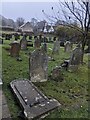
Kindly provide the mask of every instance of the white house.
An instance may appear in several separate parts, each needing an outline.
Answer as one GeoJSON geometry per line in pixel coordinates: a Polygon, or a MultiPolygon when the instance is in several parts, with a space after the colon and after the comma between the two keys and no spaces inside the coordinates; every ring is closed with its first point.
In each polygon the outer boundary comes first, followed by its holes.
{"type": "Polygon", "coordinates": [[[20,30],[23,32],[33,33],[33,29],[31,24],[32,23],[28,22],[19,27],[19,31],[20,30]]]}

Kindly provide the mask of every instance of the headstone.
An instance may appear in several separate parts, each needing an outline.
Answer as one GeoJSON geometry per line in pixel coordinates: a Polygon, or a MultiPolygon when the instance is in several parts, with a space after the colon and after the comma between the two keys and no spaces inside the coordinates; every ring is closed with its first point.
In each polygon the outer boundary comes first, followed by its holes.
{"type": "Polygon", "coordinates": [[[49,37],[48,40],[49,43],[53,43],[53,41],[52,37],[49,37]]]}
{"type": "Polygon", "coordinates": [[[82,50],[81,49],[78,45],[72,52],[69,63],[69,66],[72,70],[74,66],[74,70],[76,68],[77,69],[79,64],[81,63],[82,50]]]}
{"type": "Polygon", "coordinates": [[[20,35],[17,33],[14,34],[15,40],[16,42],[19,38],[20,40],[20,35]]]}
{"type": "Polygon", "coordinates": [[[48,43],[48,38],[47,37],[43,37],[42,41],[43,39],[43,43],[44,42],[48,43]]]}
{"type": "Polygon", "coordinates": [[[42,41],[42,35],[39,35],[39,39],[41,43],[42,41]]]}
{"type": "Polygon", "coordinates": [[[46,52],[47,54],[47,43],[45,41],[42,45],[42,48],[41,48],[43,52],[46,52]]]}
{"type": "Polygon", "coordinates": [[[4,38],[0,37],[0,44],[3,44],[3,39],[4,38]]]}
{"type": "Polygon", "coordinates": [[[52,79],[56,81],[61,81],[59,82],[63,81],[63,76],[61,68],[61,66],[56,66],[51,72],[51,79],[52,79]]]}
{"type": "Polygon", "coordinates": [[[54,40],[54,44],[52,54],[59,54],[60,46],[60,42],[57,38],[55,42],[54,40]]]}
{"type": "Polygon", "coordinates": [[[5,37],[5,33],[2,33],[2,37],[4,38],[5,37]]]}
{"type": "Polygon", "coordinates": [[[33,51],[30,56],[30,77],[32,82],[40,82],[47,81],[48,75],[47,70],[48,72],[48,58],[46,53],[41,50],[43,49],[37,49],[33,51]]]}
{"type": "Polygon", "coordinates": [[[72,50],[72,46],[71,42],[67,41],[65,44],[65,52],[70,52],[72,50]]]}
{"type": "Polygon", "coordinates": [[[86,50],[85,49],[85,53],[90,53],[90,40],[88,40],[88,45],[87,43],[88,46],[86,50]]]}
{"type": "Polygon", "coordinates": [[[53,40],[51,39],[53,38],[49,37],[49,41],[53,40]]]}
{"type": "Polygon", "coordinates": [[[53,37],[53,41],[56,41],[56,37],[53,37]]]}
{"type": "Polygon", "coordinates": [[[20,48],[20,44],[16,41],[12,42],[10,45],[11,45],[10,54],[12,57],[19,57],[20,48]]]}
{"type": "Polygon", "coordinates": [[[35,36],[34,38],[35,40],[34,41],[34,45],[35,49],[40,48],[41,44],[40,40],[38,39],[39,38],[35,36]]]}
{"type": "Polygon", "coordinates": [[[20,45],[22,50],[26,50],[27,48],[27,41],[24,35],[20,42],[20,45]]]}
{"type": "Polygon", "coordinates": [[[6,34],[5,38],[6,40],[10,40],[10,38],[11,38],[9,34],[6,34]]]}
{"type": "Polygon", "coordinates": [[[34,119],[37,118],[35,119],[39,118],[39,119],[43,118],[47,115],[48,115],[47,113],[59,107],[60,107],[61,104],[56,100],[54,99],[49,99],[36,87],[33,83],[32,84],[30,80],[22,79],[20,80],[15,80],[10,83],[10,85],[19,102],[25,116],[28,120],[34,119]]]}

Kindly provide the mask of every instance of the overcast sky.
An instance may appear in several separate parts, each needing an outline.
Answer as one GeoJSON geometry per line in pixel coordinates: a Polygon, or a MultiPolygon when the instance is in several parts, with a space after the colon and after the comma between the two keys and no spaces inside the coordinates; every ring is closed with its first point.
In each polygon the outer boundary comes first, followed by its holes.
{"type": "Polygon", "coordinates": [[[46,18],[45,16],[42,12],[42,10],[45,10],[46,13],[50,15],[51,15],[53,14],[51,8],[53,6],[55,10],[56,13],[58,10],[58,5],[60,5],[56,2],[3,2],[2,5],[2,13],[0,13],[2,15],[7,18],[10,18],[14,20],[14,21],[19,17],[23,17],[26,21],[30,21],[32,19],[30,18],[35,18],[39,20],[47,19],[46,18]]]}

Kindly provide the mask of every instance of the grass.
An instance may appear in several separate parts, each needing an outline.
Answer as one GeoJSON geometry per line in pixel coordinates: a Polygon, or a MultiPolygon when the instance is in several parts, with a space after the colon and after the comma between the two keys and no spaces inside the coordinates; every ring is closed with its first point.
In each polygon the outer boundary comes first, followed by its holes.
{"type": "MultiPolygon", "coordinates": [[[[47,82],[41,83],[34,83],[43,93],[49,97],[52,97],[58,100],[61,104],[61,108],[58,109],[50,113],[51,114],[44,119],[53,118],[87,118],[88,116],[88,101],[87,103],[88,95],[88,67],[87,69],[88,57],[86,53],[84,56],[84,60],[85,64],[79,66],[79,69],[75,72],[71,72],[63,70],[62,70],[64,78],[65,79],[61,82],[57,81],[59,82],[54,81],[49,78],[47,82]]],[[[24,51],[20,51],[20,56],[22,59],[22,61],[16,61],[16,59],[12,57],[9,56],[9,52],[5,49],[10,47],[9,44],[12,41],[5,40],[3,45],[2,48],[2,67],[3,85],[3,90],[7,99],[8,104],[10,111],[12,117],[18,119],[18,112],[21,110],[19,106],[16,101],[15,97],[13,95],[9,86],[10,82],[15,79],[22,78],[29,78],[29,60],[28,53],[34,50],[34,48],[30,48],[29,46],[28,50],[24,51]]],[[[54,57],[55,61],[50,61],[48,65],[48,75],[50,75],[52,69],[56,66],[63,62],[64,59],[68,59],[70,57],[70,53],[65,53],[63,47],[61,47],[60,50],[60,54],[58,55],[54,55],[54,57]]],[[[53,48],[52,44],[48,44],[48,51],[48,55],[51,55],[51,51],[49,48],[53,48]]]]}

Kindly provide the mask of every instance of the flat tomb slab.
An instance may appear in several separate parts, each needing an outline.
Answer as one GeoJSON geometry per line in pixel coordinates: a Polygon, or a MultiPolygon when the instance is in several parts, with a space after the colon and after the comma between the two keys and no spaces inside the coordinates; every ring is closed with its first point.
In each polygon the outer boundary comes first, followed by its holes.
{"type": "Polygon", "coordinates": [[[23,80],[15,80],[10,83],[10,85],[12,89],[19,101],[24,111],[24,113],[25,117],[29,119],[33,118],[37,118],[42,116],[46,114],[50,111],[60,106],[60,104],[57,100],[53,99],[48,99],[42,92],[38,90],[36,86],[33,83],[32,84],[30,80],[25,80],[21,79],[23,80]]]}

